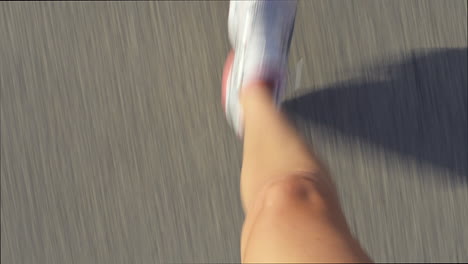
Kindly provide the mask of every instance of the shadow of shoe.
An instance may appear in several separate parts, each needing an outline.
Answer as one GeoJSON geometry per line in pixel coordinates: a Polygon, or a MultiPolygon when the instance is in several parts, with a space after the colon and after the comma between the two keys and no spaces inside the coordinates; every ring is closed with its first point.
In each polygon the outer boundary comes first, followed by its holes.
{"type": "Polygon", "coordinates": [[[286,112],[294,118],[299,118],[334,129],[351,136],[404,155],[410,155],[422,162],[429,162],[434,165],[449,169],[454,172],[454,178],[468,182],[467,167],[468,160],[467,101],[467,48],[461,49],[445,49],[414,54],[405,60],[388,66],[378,67],[376,74],[384,74],[390,78],[384,81],[356,81],[334,85],[288,101],[283,105],[286,112]]]}

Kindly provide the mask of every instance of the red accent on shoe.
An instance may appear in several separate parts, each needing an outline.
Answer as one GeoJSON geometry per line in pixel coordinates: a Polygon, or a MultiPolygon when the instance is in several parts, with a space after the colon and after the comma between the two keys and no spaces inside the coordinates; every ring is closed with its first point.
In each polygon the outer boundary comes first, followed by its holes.
{"type": "Polygon", "coordinates": [[[222,82],[222,95],[221,99],[223,110],[225,111],[226,107],[227,81],[228,81],[234,59],[234,52],[235,51],[231,50],[228,55],[225,62],[223,71],[222,82]]]}

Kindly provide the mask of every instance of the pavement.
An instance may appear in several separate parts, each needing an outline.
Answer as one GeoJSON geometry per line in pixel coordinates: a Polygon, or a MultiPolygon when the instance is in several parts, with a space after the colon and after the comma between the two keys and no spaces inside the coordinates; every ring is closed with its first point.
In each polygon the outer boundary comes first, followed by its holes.
{"type": "MultiPolygon", "coordinates": [[[[227,27],[228,1],[102,2],[4,2],[0,4],[1,189],[1,263],[125,263],[240,262],[239,243],[243,216],[239,195],[239,177],[242,145],[225,121],[220,102],[220,86],[222,67],[228,50],[227,27]]],[[[328,164],[337,184],[345,213],[352,230],[375,261],[396,262],[468,262],[468,249],[467,94],[467,1],[455,0],[377,0],[323,1],[300,1],[290,57],[291,83],[284,109],[321,158],[328,164]]]]}

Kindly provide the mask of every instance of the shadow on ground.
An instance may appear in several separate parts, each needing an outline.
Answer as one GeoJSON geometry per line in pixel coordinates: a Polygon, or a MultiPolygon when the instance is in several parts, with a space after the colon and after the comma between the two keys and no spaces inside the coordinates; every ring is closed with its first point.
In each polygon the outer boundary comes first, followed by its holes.
{"type": "Polygon", "coordinates": [[[461,49],[446,49],[412,54],[402,61],[386,66],[378,66],[373,75],[387,76],[384,81],[372,81],[360,80],[331,86],[286,102],[283,108],[294,118],[299,118],[337,130],[343,133],[405,155],[410,155],[420,161],[452,170],[455,179],[467,181],[468,144],[467,117],[467,48],[461,49]]]}

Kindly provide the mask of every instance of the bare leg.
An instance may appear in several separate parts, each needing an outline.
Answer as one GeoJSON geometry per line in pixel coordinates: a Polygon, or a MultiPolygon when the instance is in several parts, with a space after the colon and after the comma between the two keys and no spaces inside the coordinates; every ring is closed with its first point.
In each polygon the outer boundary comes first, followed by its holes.
{"type": "Polygon", "coordinates": [[[244,90],[241,99],[244,115],[244,153],[241,177],[241,192],[243,204],[247,215],[243,228],[241,245],[243,262],[369,262],[370,260],[350,233],[345,219],[341,210],[333,182],[326,171],[282,113],[278,111],[273,102],[271,93],[266,84],[257,82],[244,90]]]}

